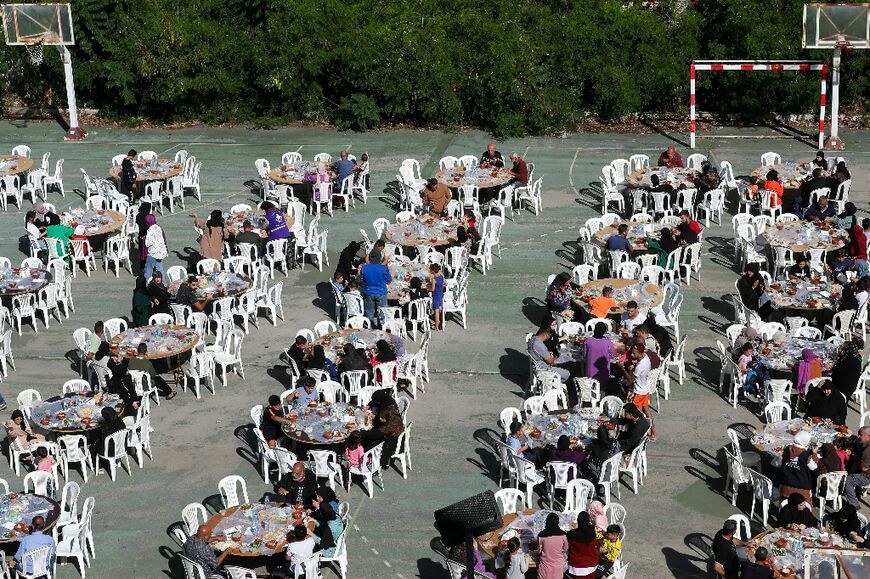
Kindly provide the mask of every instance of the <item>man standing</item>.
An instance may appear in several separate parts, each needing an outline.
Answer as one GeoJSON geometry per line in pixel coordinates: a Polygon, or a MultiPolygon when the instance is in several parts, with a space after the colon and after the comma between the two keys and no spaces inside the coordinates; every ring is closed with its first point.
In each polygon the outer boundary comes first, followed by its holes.
{"type": "Polygon", "coordinates": [[[859,501],[857,495],[857,491],[858,487],[866,487],[870,486],[870,427],[865,426],[859,429],[858,434],[861,446],[860,460],[855,464],[854,459],[852,471],[846,478],[844,493],[848,502],[855,507],[859,508],[859,501]]]}
{"type": "Polygon", "coordinates": [[[488,168],[493,167],[502,168],[504,165],[504,160],[502,154],[498,151],[497,151],[494,143],[489,143],[486,150],[482,155],[480,161],[481,168],[488,168]]]}
{"type": "Polygon", "coordinates": [[[133,188],[137,179],[137,174],[135,170],[134,163],[137,153],[134,149],[130,149],[121,164],[121,170],[119,178],[120,192],[133,198],[133,188]]]}
{"type": "Polygon", "coordinates": [[[513,177],[508,184],[512,184],[521,183],[522,186],[528,185],[528,179],[529,177],[527,165],[523,158],[513,151],[509,157],[513,163],[512,171],[513,177]]]}
{"type": "Polygon", "coordinates": [[[423,205],[427,207],[430,213],[439,216],[444,214],[447,205],[452,197],[450,189],[444,184],[439,182],[437,179],[431,178],[427,182],[422,192],[422,197],[423,205]]]}
{"type": "Polygon", "coordinates": [[[364,308],[366,316],[374,326],[377,321],[376,317],[378,308],[387,306],[387,301],[388,291],[387,284],[391,283],[393,279],[384,261],[376,262],[371,261],[361,266],[360,278],[362,285],[362,291],[364,302],[364,308]]]}
{"type": "Polygon", "coordinates": [[[207,542],[210,537],[210,530],[204,525],[200,525],[195,535],[190,535],[184,545],[184,555],[201,566],[209,579],[222,578],[227,576],[222,567],[226,558],[230,553],[230,548],[225,549],[219,556],[215,555],[214,551],[207,542]]]}
{"type": "Polygon", "coordinates": [[[681,168],[684,166],[682,157],[676,152],[675,147],[671,144],[660,156],[657,163],[659,167],[676,168],[681,168]]]}
{"type": "Polygon", "coordinates": [[[32,520],[30,528],[30,533],[22,538],[19,544],[19,548],[15,554],[14,559],[8,562],[10,567],[15,567],[17,570],[30,575],[34,572],[32,560],[28,560],[25,566],[24,559],[28,554],[38,549],[45,547],[50,547],[50,552],[48,560],[48,567],[52,568],[55,556],[55,543],[52,537],[44,534],[45,524],[44,516],[37,515],[32,520]]]}

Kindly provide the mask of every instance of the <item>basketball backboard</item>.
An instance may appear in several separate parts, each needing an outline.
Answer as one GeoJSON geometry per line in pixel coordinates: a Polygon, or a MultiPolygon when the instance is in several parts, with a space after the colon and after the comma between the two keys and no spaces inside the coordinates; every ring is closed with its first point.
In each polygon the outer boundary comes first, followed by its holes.
{"type": "Polygon", "coordinates": [[[803,14],[803,26],[802,47],[812,49],[831,49],[837,47],[855,49],[865,49],[870,48],[870,4],[866,3],[834,4],[805,4],[803,14]]]}
{"type": "Polygon", "coordinates": [[[1,4],[5,40],[7,45],[28,45],[40,42],[45,45],[74,45],[74,38],[70,4],[52,3],[48,4],[1,4]]]}

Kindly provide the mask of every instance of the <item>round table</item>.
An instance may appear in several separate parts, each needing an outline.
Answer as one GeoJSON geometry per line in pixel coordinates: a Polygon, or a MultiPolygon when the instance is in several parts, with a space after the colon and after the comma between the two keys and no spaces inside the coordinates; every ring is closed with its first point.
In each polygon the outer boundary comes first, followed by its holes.
{"type": "MultiPolygon", "coordinates": [[[[261,223],[261,219],[265,221],[265,213],[258,210],[249,211],[233,214],[225,213],[225,218],[226,228],[235,235],[243,230],[243,225],[245,221],[250,221],[254,227],[252,231],[265,239],[268,238],[268,223],[261,223]]],[[[295,223],[294,219],[285,213],[284,215],[288,230],[292,230],[295,223]]]]}
{"type": "Polygon", "coordinates": [[[481,189],[500,187],[508,183],[513,176],[513,172],[509,169],[503,168],[498,168],[484,169],[477,167],[468,170],[464,167],[455,167],[455,168],[439,171],[435,175],[435,179],[451,188],[458,188],[464,185],[474,185],[481,189]]]}
{"type": "Polygon", "coordinates": [[[831,284],[827,282],[814,283],[806,281],[797,282],[787,281],[777,281],[767,288],[766,292],[774,308],[781,309],[800,310],[803,314],[832,308],[834,303],[841,294],[843,288],[838,284],[831,284]]]}
{"type": "Polygon", "coordinates": [[[811,222],[801,221],[795,221],[784,223],[780,223],[766,229],[763,234],[771,246],[779,246],[788,247],[795,254],[804,253],[813,248],[822,248],[830,252],[838,250],[846,245],[848,238],[847,232],[826,224],[819,226],[811,222]]]}
{"type": "Polygon", "coordinates": [[[812,169],[811,162],[807,161],[799,163],[794,161],[784,161],[786,162],[755,168],[750,175],[757,178],[764,182],[769,171],[776,170],[784,189],[798,189],[806,178],[811,175],[812,169]]]}
{"type": "Polygon", "coordinates": [[[531,448],[555,446],[560,436],[566,435],[578,441],[587,442],[593,438],[602,416],[598,408],[583,408],[579,410],[569,410],[553,412],[546,415],[530,415],[523,425],[523,432],[531,448]]]}
{"type": "Polygon", "coordinates": [[[838,347],[825,340],[814,340],[806,338],[790,337],[780,344],[773,342],[763,342],[754,348],[754,355],[759,361],[763,361],[770,370],[782,372],[790,372],[802,359],[802,350],[811,349],[820,357],[825,364],[832,364],[836,356],[838,347]]]}
{"type": "Polygon", "coordinates": [[[140,343],[147,343],[148,349],[146,359],[155,360],[178,356],[194,348],[199,343],[199,338],[195,330],[185,326],[167,325],[153,325],[129,329],[113,337],[109,343],[119,345],[121,355],[128,357],[135,357],[137,348],[140,343]]]}
{"type": "Polygon", "coordinates": [[[82,225],[86,227],[84,235],[90,238],[91,237],[108,234],[120,230],[126,220],[126,216],[119,212],[111,210],[100,210],[96,211],[77,208],[60,214],[61,222],[71,227],[76,227],[76,225],[82,225]]]}
{"type": "MultiPolygon", "coordinates": [[[[204,301],[211,299],[225,297],[236,297],[245,293],[251,288],[253,282],[249,277],[226,271],[222,271],[209,274],[203,274],[197,275],[198,285],[195,291],[195,295],[198,301],[204,301]]],[[[169,293],[174,297],[177,292],[180,283],[186,283],[186,279],[179,282],[173,282],[168,288],[169,293]]]]}
{"type": "MultiPolygon", "coordinates": [[[[158,159],[156,168],[152,171],[150,162],[142,161],[134,161],[134,166],[137,176],[136,182],[138,183],[169,179],[182,173],[183,168],[182,164],[169,159],[158,159]]],[[[119,179],[121,172],[121,166],[115,166],[110,169],[109,174],[112,178],[119,179]]]]}
{"type": "Polygon", "coordinates": [[[324,346],[325,356],[337,365],[340,359],[344,355],[343,346],[347,343],[353,343],[356,348],[361,348],[367,350],[374,350],[376,346],[377,341],[387,339],[388,334],[383,330],[371,329],[358,329],[349,328],[326,334],[317,339],[311,346],[318,345],[324,346]]]}
{"type": "Polygon", "coordinates": [[[816,418],[809,421],[799,418],[788,420],[778,421],[764,425],[760,430],[756,430],[751,439],[751,443],[758,451],[767,453],[776,459],[781,458],[783,449],[794,441],[794,435],[801,431],[809,432],[813,444],[819,446],[826,443],[831,443],[837,438],[850,436],[851,432],[845,425],[834,425],[829,421],[816,418]]]}
{"type": "Polygon", "coordinates": [[[104,394],[99,398],[91,393],[69,393],[61,397],[53,397],[32,406],[32,421],[46,431],[60,435],[69,434],[77,434],[99,429],[103,421],[101,413],[104,408],[113,408],[119,416],[123,414],[124,404],[120,397],[114,394],[104,394]]]}
{"type": "Polygon", "coordinates": [[[0,155],[0,178],[20,174],[28,171],[32,169],[34,165],[33,159],[24,156],[0,155]]]}
{"type": "Polygon", "coordinates": [[[584,298],[594,298],[600,296],[604,287],[609,286],[613,288],[613,298],[618,304],[610,310],[610,315],[620,315],[625,312],[625,304],[629,301],[633,300],[637,302],[640,309],[649,309],[659,306],[662,302],[664,297],[659,287],[651,283],[643,283],[637,280],[631,279],[606,278],[592,281],[582,285],[575,291],[574,304],[588,313],[591,309],[588,303],[584,298]]]}
{"type": "Polygon", "coordinates": [[[41,269],[19,268],[11,268],[4,271],[0,269],[0,296],[7,297],[38,292],[53,280],[50,272],[41,269]],[[32,277],[35,272],[37,277],[32,277]]]}
{"type": "MultiPolygon", "coordinates": [[[[536,567],[538,558],[537,545],[537,537],[543,529],[547,517],[550,513],[556,511],[531,509],[518,513],[505,514],[502,518],[503,524],[501,528],[492,532],[478,537],[478,543],[479,549],[490,557],[495,557],[498,553],[501,540],[517,536],[520,541],[520,549],[526,556],[529,567],[536,567]]],[[[577,513],[558,513],[560,520],[560,529],[567,531],[576,527],[577,513]]]]}
{"type": "Polygon", "coordinates": [[[287,418],[291,420],[293,424],[282,424],[282,429],[286,437],[293,441],[307,445],[315,445],[320,446],[342,444],[352,430],[367,430],[371,428],[371,416],[361,407],[345,403],[318,402],[314,407],[310,405],[303,408],[292,408],[287,414],[287,418]],[[353,423],[354,427],[348,428],[348,423],[353,423]]]}
{"type": "Polygon", "coordinates": [[[388,300],[399,301],[406,297],[410,289],[410,281],[412,277],[417,277],[421,280],[423,289],[432,290],[429,277],[429,265],[410,261],[405,261],[391,260],[388,266],[389,271],[393,279],[388,285],[388,300]]]}
{"type": "MultiPolygon", "coordinates": [[[[278,183],[290,185],[300,185],[305,183],[304,178],[305,174],[316,174],[319,163],[311,161],[301,161],[301,162],[289,165],[281,165],[275,168],[270,171],[270,178],[274,181],[278,183]]],[[[335,179],[335,173],[332,171],[327,171],[331,179],[335,179]]],[[[327,167],[332,163],[326,163],[327,167]]]]}
{"type": "Polygon", "coordinates": [[[405,247],[413,247],[419,245],[429,245],[435,247],[444,246],[449,244],[457,239],[456,229],[462,224],[459,220],[438,218],[428,215],[422,215],[416,218],[405,222],[387,225],[384,232],[386,239],[390,242],[405,247]]]}
{"type": "Polygon", "coordinates": [[[240,557],[251,557],[268,556],[283,552],[287,547],[286,534],[294,528],[295,521],[305,525],[310,535],[315,527],[315,522],[301,511],[300,518],[294,520],[295,506],[287,506],[279,503],[240,505],[231,507],[215,514],[204,523],[211,535],[207,542],[219,553],[229,548],[231,554],[240,557]]]}
{"type": "Polygon", "coordinates": [[[15,529],[15,526],[21,524],[29,526],[35,516],[43,516],[46,524],[45,531],[49,531],[56,523],[60,515],[61,508],[58,502],[46,496],[29,493],[11,493],[4,495],[0,495],[0,543],[19,542],[28,532],[15,529]]]}
{"type": "Polygon", "coordinates": [[[633,171],[626,176],[625,181],[631,188],[639,188],[647,190],[652,189],[654,186],[651,180],[652,175],[658,176],[661,185],[665,182],[665,178],[670,178],[672,182],[672,186],[676,189],[684,185],[689,188],[696,187],[691,179],[695,177],[696,171],[685,168],[670,168],[656,166],[633,171]]]}
{"type": "MultiPolygon", "coordinates": [[[[831,532],[823,532],[816,528],[808,528],[800,532],[782,528],[776,528],[760,533],[751,539],[760,546],[767,549],[774,566],[778,569],[789,568],[792,572],[791,577],[800,578],[804,577],[805,549],[845,549],[850,547],[849,542],[838,534],[831,532]]],[[[831,555],[831,559],[835,560],[837,556],[831,555]]]]}
{"type": "Polygon", "coordinates": [[[645,252],[649,250],[648,243],[649,238],[658,239],[660,233],[666,226],[660,223],[644,223],[633,221],[624,221],[615,225],[604,227],[595,234],[595,240],[600,246],[604,247],[608,238],[617,233],[618,227],[623,224],[628,225],[627,237],[631,243],[632,252],[645,252]]]}

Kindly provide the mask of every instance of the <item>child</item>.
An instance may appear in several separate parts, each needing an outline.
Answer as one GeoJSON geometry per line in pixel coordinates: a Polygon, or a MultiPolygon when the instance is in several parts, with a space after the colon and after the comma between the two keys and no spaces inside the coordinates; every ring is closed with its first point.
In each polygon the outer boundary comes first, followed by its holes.
{"type": "Polygon", "coordinates": [[[599,564],[595,573],[596,578],[601,578],[607,575],[621,552],[621,528],[617,525],[609,525],[605,533],[598,531],[596,537],[599,543],[599,564]]]}
{"type": "Polygon", "coordinates": [[[431,264],[429,270],[430,287],[432,287],[432,307],[434,311],[434,329],[438,331],[442,330],[442,322],[443,300],[445,289],[445,281],[441,271],[441,266],[438,264],[431,264]]]}
{"type": "Polygon", "coordinates": [[[345,448],[344,455],[350,467],[360,467],[365,451],[362,444],[362,437],[360,431],[352,431],[348,436],[347,443],[347,447],[345,448]]]}
{"type": "Polygon", "coordinates": [[[364,313],[361,304],[363,303],[361,293],[359,289],[359,283],[355,280],[351,280],[348,284],[348,288],[346,292],[346,296],[349,295],[356,297],[360,299],[346,299],[346,314],[348,318],[355,316],[363,315],[364,313]]]}
{"type": "Polygon", "coordinates": [[[504,559],[500,562],[504,565],[505,572],[504,579],[524,579],[528,570],[528,562],[526,556],[520,549],[520,541],[518,537],[512,537],[507,542],[507,548],[502,551],[504,559]]]}
{"type": "MultiPolygon", "coordinates": [[[[51,475],[53,474],[54,459],[48,455],[48,451],[45,447],[39,446],[36,451],[37,459],[36,470],[45,472],[51,475]]],[[[53,496],[54,492],[52,480],[48,480],[48,495],[53,496]]]]}

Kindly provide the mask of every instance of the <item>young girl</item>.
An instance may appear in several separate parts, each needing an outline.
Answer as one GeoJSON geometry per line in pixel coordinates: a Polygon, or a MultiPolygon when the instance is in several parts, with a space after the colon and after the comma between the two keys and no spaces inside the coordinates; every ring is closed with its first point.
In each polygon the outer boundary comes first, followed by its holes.
{"type": "Polygon", "coordinates": [[[441,266],[438,264],[431,264],[429,270],[430,287],[432,287],[432,305],[434,312],[434,329],[438,331],[442,330],[442,322],[443,300],[445,289],[445,281],[441,271],[441,266]]]}
{"type": "Polygon", "coordinates": [[[503,563],[505,571],[504,579],[524,579],[525,575],[528,570],[528,564],[527,559],[524,553],[520,551],[520,540],[516,537],[512,537],[507,542],[507,548],[503,552],[503,563]]]}
{"type": "MultiPolygon", "coordinates": [[[[48,455],[48,451],[45,447],[39,446],[36,451],[37,459],[36,470],[45,472],[50,475],[52,474],[52,469],[54,465],[54,459],[48,455]]],[[[54,496],[54,491],[52,481],[49,479],[47,487],[49,496],[54,496]]]]}
{"type": "Polygon", "coordinates": [[[365,451],[362,444],[362,437],[359,431],[352,431],[349,435],[347,441],[347,447],[345,448],[344,455],[349,465],[353,467],[360,467],[365,451]]]}

